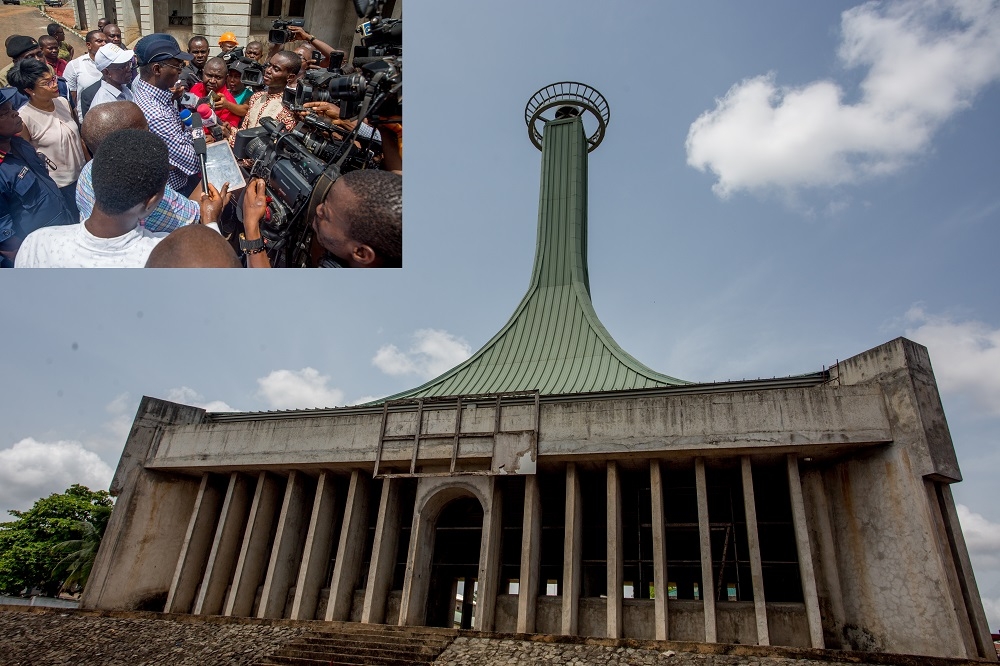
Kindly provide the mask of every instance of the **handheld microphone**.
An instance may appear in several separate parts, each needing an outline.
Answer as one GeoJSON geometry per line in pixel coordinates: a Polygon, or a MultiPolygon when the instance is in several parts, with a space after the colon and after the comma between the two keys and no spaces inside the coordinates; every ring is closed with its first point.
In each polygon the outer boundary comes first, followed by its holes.
{"type": "Polygon", "coordinates": [[[181,112],[182,120],[186,124],[190,124],[192,132],[192,143],[195,153],[199,156],[201,165],[202,181],[203,192],[207,194],[209,191],[207,171],[207,148],[201,116],[197,114],[192,114],[186,109],[181,112]],[[188,120],[183,120],[185,111],[188,115],[188,120]]]}
{"type": "Polygon", "coordinates": [[[201,104],[196,109],[205,128],[213,127],[219,124],[217,117],[211,107],[207,104],[201,104]]]}

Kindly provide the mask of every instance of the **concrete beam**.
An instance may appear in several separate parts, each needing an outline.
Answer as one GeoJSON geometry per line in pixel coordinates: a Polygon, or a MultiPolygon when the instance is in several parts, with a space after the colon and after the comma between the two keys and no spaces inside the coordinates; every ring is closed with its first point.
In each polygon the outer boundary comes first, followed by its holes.
{"type": "Polygon", "coordinates": [[[711,545],[705,466],[703,458],[696,458],[695,463],[696,487],[702,578],[700,593],[702,598],[705,630],[705,642],[712,643],[717,642],[717,631],[711,545]]]}
{"type": "Polygon", "coordinates": [[[564,561],[562,587],[561,635],[576,635],[578,631],[578,619],[581,584],[582,532],[582,502],[580,482],[576,464],[571,462],[566,464],[566,493],[564,531],[564,561]]]}
{"type": "Polygon", "coordinates": [[[249,507],[249,490],[247,478],[237,472],[232,472],[230,476],[205,572],[193,610],[194,614],[216,615],[220,613],[225,599],[225,592],[231,580],[238,556],[249,507]]]}
{"type": "Polygon", "coordinates": [[[517,633],[534,633],[538,592],[539,588],[541,544],[541,507],[537,475],[528,475],[525,479],[525,488],[522,530],[522,543],[519,580],[517,628],[517,633]]]}
{"type": "Polygon", "coordinates": [[[606,490],[607,515],[606,526],[607,531],[606,556],[606,593],[607,599],[606,622],[606,635],[610,638],[621,638],[623,629],[623,560],[621,490],[619,473],[616,461],[609,461],[607,465],[606,490]]]}
{"type": "Polygon", "coordinates": [[[665,541],[665,511],[663,495],[663,479],[659,461],[654,459],[650,461],[651,500],[652,504],[652,538],[655,594],[654,599],[655,640],[668,640],[669,635],[668,612],[667,568],[665,541]]]}
{"type": "Polygon", "coordinates": [[[277,480],[267,472],[261,472],[258,477],[236,568],[223,613],[228,616],[248,617],[252,614],[257,588],[260,582],[268,556],[268,546],[278,500],[279,488],[277,480]]]}
{"type": "Polygon", "coordinates": [[[347,621],[350,615],[354,592],[360,574],[361,560],[368,532],[368,507],[369,473],[355,468],[351,474],[334,568],[331,579],[329,597],[325,615],[325,621],[347,621]]]}
{"type": "Polygon", "coordinates": [[[291,619],[302,620],[314,620],[320,592],[332,550],[335,523],[336,497],[333,474],[323,471],[318,478],[299,574],[296,583],[291,615],[291,619]]]}
{"type": "Polygon", "coordinates": [[[212,474],[202,474],[201,482],[172,580],[164,610],[169,613],[190,613],[202,577],[213,539],[213,535],[221,501],[220,493],[213,483],[212,474]]]}
{"type": "Polygon", "coordinates": [[[744,503],[744,508],[747,530],[755,614],[757,638],[758,645],[770,645],[760,551],[760,542],[757,523],[751,461],[749,456],[742,456],[741,461],[742,480],[744,503]]]}
{"type": "Polygon", "coordinates": [[[787,465],[793,521],[806,614],[810,637],[810,647],[821,649],[825,648],[812,552],[810,544],[797,458],[796,454],[787,454],[787,465]]]}
{"type": "Polygon", "coordinates": [[[384,622],[386,605],[393,578],[398,544],[399,524],[399,491],[402,480],[394,478],[386,478],[383,482],[374,540],[361,621],[365,623],[380,624],[384,622]]]}

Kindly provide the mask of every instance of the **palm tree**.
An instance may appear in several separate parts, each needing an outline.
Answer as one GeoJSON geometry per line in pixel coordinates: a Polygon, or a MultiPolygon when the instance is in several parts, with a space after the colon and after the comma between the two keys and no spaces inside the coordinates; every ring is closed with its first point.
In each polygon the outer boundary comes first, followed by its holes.
{"type": "Polygon", "coordinates": [[[53,571],[54,575],[66,574],[60,590],[69,591],[77,585],[82,590],[86,584],[92,569],[100,544],[102,537],[101,531],[89,519],[76,522],[82,536],[78,539],[68,540],[57,545],[54,550],[61,551],[69,551],[67,555],[57,563],[53,571]]]}

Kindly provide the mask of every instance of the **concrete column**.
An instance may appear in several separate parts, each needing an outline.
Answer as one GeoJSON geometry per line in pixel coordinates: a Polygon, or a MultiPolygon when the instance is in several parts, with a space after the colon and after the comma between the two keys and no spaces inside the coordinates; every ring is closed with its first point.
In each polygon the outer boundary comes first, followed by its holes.
{"type": "Polygon", "coordinates": [[[607,509],[606,532],[607,536],[606,551],[606,584],[607,590],[606,631],[609,638],[622,638],[623,594],[623,561],[621,491],[619,473],[616,461],[609,461],[607,465],[606,497],[607,509]]]}
{"type": "Polygon", "coordinates": [[[810,526],[814,532],[817,549],[816,559],[824,589],[819,591],[820,599],[825,594],[829,609],[829,616],[823,616],[825,627],[825,639],[831,639],[833,644],[828,647],[835,648],[841,647],[842,628],[846,622],[846,615],[838,566],[836,545],[834,540],[826,489],[822,475],[815,470],[801,475],[804,492],[808,494],[812,508],[810,526]]]}
{"type": "Polygon", "coordinates": [[[379,624],[384,621],[386,605],[393,578],[398,544],[399,524],[399,491],[402,480],[394,478],[386,478],[383,482],[373,548],[368,575],[367,585],[361,622],[379,624]]]}
{"type": "Polygon", "coordinates": [[[491,501],[484,513],[481,537],[478,577],[478,595],[474,629],[481,631],[491,631],[493,627],[500,576],[502,529],[502,499],[500,486],[495,477],[489,477],[489,486],[491,501]]]}
{"type": "Polygon", "coordinates": [[[949,484],[941,483],[936,486],[940,497],[941,511],[961,589],[978,654],[976,656],[987,661],[998,661],[997,656],[992,644],[991,634],[975,578],[954,500],[949,484]]]}
{"type": "Polygon", "coordinates": [[[314,620],[320,592],[332,549],[333,533],[335,522],[336,497],[333,475],[328,472],[322,472],[318,479],[303,551],[302,561],[296,583],[291,615],[291,619],[302,620],[314,620]]]}
{"type": "Polygon", "coordinates": [[[192,28],[193,34],[206,36],[212,48],[213,55],[219,38],[223,32],[232,31],[241,45],[245,45],[249,40],[251,19],[250,14],[250,2],[246,0],[239,1],[235,8],[232,2],[227,3],[220,0],[201,0],[195,4],[194,17],[192,28]]]}
{"type": "Polygon", "coordinates": [[[364,547],[367,538],[368,522],[368,495],[369,473],[357,469],[352,471],[345,506],[335,564],[331,579],[329,597],[325,615],[325,621],[345,621],[349,619],[355,586],[358,580],[364,547]]]}
{"type": "Polygon", "coordinates": [[[410,539],[407,556],[407,563],[398,621],[398,626],[419,626],[424,624],[426,616],[426,606],[436,533],[435,526],[437,515],[424,515],[427,511],[425,506],[423,512],[415,510],[412,518],[410,539]]]}
{"type": "Polygon", "coordinates": [[[292,470],[288,477],[274,541],[268,566],[257,616],[259,618],[282,618],[287,604],[287,595],[300,567],[302,550],[303,534],[307,519],[305,507],[308,500],[306,485],[307,477],[301,471],[292,470]]]}
{"type": "Polygon", "coordinates": [[[669,635],[668,614],[667,567],[665,540],[665,511],[663,495],[663,481],[659,460],[651,460],[650,465],[651,495],[652,509],[652,537],[655,593],[654,600],[655,634],[655,640],[668,640],[669,635]]]}
{"type": "Polygon", "coordinates": [[[211,474],[205,473],[202,478],[175,570],[164,609],[165,612],[182,613],[190,612],[199,584],[202,579],[207,557],[211,548],[213,534],[221,500],[219,491],[212,483],[211,474]]]}
{"type": "Polygon", "coordinates": [[[570,462],[566,467],[566,489],[564,543],[564,561],[562,589],[561,635],[576,635],[578,630],[578,617],[581,582],[582,532],[582,504],[580,482],[575,463],[570,462]]]}
{"type": "Polygon", "coordinates": [[[712,643],[717,641],[715,602],[710,533],[705,466],[703,458],[696,458],[695,463],[697,506],[698,512],[702,581],[700,593],[703,601],[703,607],[705,631],[705,642],[712,643]]]}
{"type": "Polygon", "coordinates": [[[796,454],[787,454],[787,464],[792,513],[806,613],[810,636],[810,647],[823,649],[825,647],[818,601],[813,558],[810,544],[797,458],[796,454]]]}
{"type": "Polygon", "coordinates": [[[277,481],[266,472],[261,472],[258,478],[231,587],[224,609],[223,615],[246,617],[251,615],[256,594],[268,556],[268,543],[278,501],[279,489],[277,481]]]}
{"type": "Polygon", "coordinates": [[[519,579],[517,633],[534,633],[535,623],[540,571],[541,531],[541,509],[537,475],[526,476],[522,530],[522,548],[519,579]]]}
{"type": "Polygon", "coordinates": [[[769,636],[760,553],[760,543],[757,523],[751,461],[749,456],[743,456],[741,460],[744,507],[747,529],[753,593],[758,645],[769,645],[769,636]]]}
{"type": "Polygon", "coordinates": [[[230,582],[237,559],[249,507],[249,491],[247,478],[234,471],[230,476],[219,519],[202,583],[192,613],[197,614],[215,615],[221,612],[227,587],[230,582]]]}

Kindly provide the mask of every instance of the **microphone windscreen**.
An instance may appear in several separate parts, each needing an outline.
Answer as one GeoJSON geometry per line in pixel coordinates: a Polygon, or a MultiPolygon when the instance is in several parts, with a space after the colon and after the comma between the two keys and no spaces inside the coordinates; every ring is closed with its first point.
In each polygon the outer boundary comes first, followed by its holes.
{"type": "Polygon", "coordinates": [[[191,115],[192,126],[192,142],[196,155],[207,155],[207,144],[205,138],[201,115],[191,115]]]}
{"type": "Polygon", "coordinates": [[[202,104],[197,107],[197,110],[201,118],[206,120],[212,117],[213,113],[211,107],[207,104],[202,104]]]}

